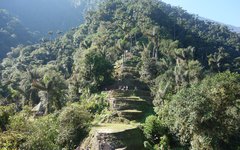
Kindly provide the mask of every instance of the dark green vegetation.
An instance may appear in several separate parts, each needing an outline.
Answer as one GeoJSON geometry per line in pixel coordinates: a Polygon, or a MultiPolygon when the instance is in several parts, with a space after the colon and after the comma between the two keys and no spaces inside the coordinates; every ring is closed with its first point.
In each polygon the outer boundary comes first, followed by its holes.
{"type": "Polygon", "coordinates": [[[2,0],[0,3],[1,7],[0,12],[0,60],[2,60],[10,50],[18,45],[31,45],[37,42],[45,42],[57,38],[70,29],[74,30],[77,25],[84,23],[84,15],[86,11],[91,9],[95,7],[92,7],[100,0],[90,0],[86,1],[82,0],[44,0],[38,1],[20,0],[2,0]]]}
{"type": "MultiPolygon", "coordinates": [[[[173,7],[157,0],[107,0],[95,11],[91,11],[86,14],[86,22],[79,27],[54,40],[33,45],[16,47],[1,64],[1,78],[0,91],[1,95],[0,120],[1,129],[0,146],[9,149],[40,149],[39,147],[46,149],[76,148],[92,127],[91,132],[85,142],[92,141],[97,133],[101,131],[100,137],[108,137],[106,141],[116,148],[123,148],[124,142],[126,146],[139,145],[135,140],[125,142],[123,137],[129,138],[125,132],[134,130],[138,127],[143,130],[145,138],[141,145],[147,149],[239,149],[240,115],[239,93],[240,89],[240,51],[240,38],[236,33],[229,31],[227,27],[211,22],[203,21],[179,8],[173,7]],[[151,102],[153,102],[155,114],[151,111],[151,102]],[[146,123],[142,124],[146,117],[146,123]]],[[[141,134],[134,131],[132,138],[142,140],[141,134]]]]}
{"type": "Polygon", "coordinates": [[[0,59],[1,59],[7,55],[5,54],[11,50],[11,47],[14,47],[20,44],[31,44],[36,41],[36,35],[35,35],[27,30],[27,29],[23,27],[19,20],[16,18],[11,16],[6,10],[2,9],[0,9],[0,59]]]}
{"type": "Polygon", "coordinates": [[[65,32],[69,30],[73,27],[75,27],[84,22],[84,11],[89,8],[89,4],[91,3],[95,5],[97,0],[60,0],[42,0],[38,1],[20,0],[22,1],[16,0],[1,0],[0,3],[1,8],[8,10],[11,14],[18,17],[23,25],[28,28],[32,31],[38,31],[41,36],[47,35],[48,31],[52,31],[55,33],[59,31],[65,32]]]}

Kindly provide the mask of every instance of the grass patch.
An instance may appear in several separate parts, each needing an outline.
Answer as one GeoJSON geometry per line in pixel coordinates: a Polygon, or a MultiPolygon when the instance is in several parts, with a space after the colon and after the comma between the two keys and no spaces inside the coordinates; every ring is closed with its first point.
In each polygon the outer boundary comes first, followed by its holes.
{"type": "Polygon", "coordinates": [[[137,128],[137,125],[127,124],[98,124],[100,125],[96,125],[93,129],[94,130],[97,132],[104,133],[113,133],[124,132],[124,131],[133,129],[137,128]]]}
{"type": "Polygon", "coordinates": [[[136,110],[123,110],[120,112],[127,113],[142,113],[142,111],[136,110]]]}

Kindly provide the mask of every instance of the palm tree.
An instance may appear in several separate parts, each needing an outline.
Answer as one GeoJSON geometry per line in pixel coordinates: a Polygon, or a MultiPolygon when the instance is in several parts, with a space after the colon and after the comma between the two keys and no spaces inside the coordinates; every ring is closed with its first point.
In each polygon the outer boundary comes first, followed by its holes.
{"type": "Polygon", "coordinates": [[[45,114],[47,114],[52,111],[52,107],[53,107],[58,110],[61,109],[65,101],[65,96],[66,84],[65,84],[63,79],[57,72],[53,71],[49,71],[49,72],[45,74],[42,81],[38,81],[34,80],[32,83],[32,86],[39,90],[38,94],[42,102],[45,103],[45,114]]]}
{"type": "Polygon", "coordinates": [[[223,47],[219,47],[221,48],[218,48],[218,52],[213,53],[215,54],[210,54],[208,57],[208,63],[210,67],[213,71],[217,71],[219,72],[225,70],[224,65],[225,64],[227,63],[226,60],[229,56],[229,55],[226,51],[225,53],[225,49],[223,47]]]}

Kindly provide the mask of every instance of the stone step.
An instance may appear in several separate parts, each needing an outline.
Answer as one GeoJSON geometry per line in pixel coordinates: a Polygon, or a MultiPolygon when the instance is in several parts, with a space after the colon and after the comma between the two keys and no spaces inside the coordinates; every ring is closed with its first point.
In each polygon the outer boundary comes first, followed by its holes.
{"type": "Polygon", "coordinates": [[[140,76],[139,71],[135,69],[137,68],[135,67],[122,67],[121,71],[122,70],[121,72],[124,73],[129,73],[133,75],[140,76]]]}
{"type": "Polygon", "coordinates": [[[140,78],[140,76],[139,71],[134,68],[136,67],[127,67],[126,66],[118,68],[115,72],[115,77],[119,79],[121,78],[122,79],[127,79],[136,78],[134,79],[140,78]]]}
{"type": "Polygon", "coordinates": [[[140,119],[144,116],[143,112],[139,110],[134,109],[132,110],[124,110],[118,111],[118,115],[121,117],[125,118],[129,120],[139,120],[140,119]]]}
{"type": "Polygon", "coordinates": [[[116,98],[113,98],[109,99],[110,107],[111,110],[117,110],[132,109],[145,110],[150,106],[148,102],[137,97],[129,98],[120,97],[116,98]]]}
{"type": "Polygon", "coordinates": [[[141,96],[147,97],[151,97],[150,91],[148,90],[142,90],[138,89],[136,90],[128,89],[130,90],[125,90],[115,89],[117,90],[113,90],[112,93],[111,93],[113,97],[127,97],[134,96],[143,97],[141,96]]]}
{"type": "Polygon", "coordinates": [[[121,78],[124,79],[137,79],[141,76],[138,74],[134,74],[130,72],[124,72],[121,74],[121,78]]]}
{"type": "Polygon", "coordinates": [[[144,83],[137,79],[131,78],[124,78],[119,80],[114,84],[118,87],[115,88],[118,88],[122,86],[128,86],[128,89],[131,90],[137,89],[138,90],[149,90],[149,86],[148,88],[147,84],[144,83]]]}

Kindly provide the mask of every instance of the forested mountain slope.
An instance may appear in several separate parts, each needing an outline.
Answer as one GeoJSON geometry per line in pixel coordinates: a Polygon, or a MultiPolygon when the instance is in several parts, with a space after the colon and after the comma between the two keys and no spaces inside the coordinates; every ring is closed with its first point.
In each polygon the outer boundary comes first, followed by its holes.
{"type": "Polygon", "coordinates": [[[229,28],[233,31],[238,32],[236,33],[240,33],[240,27],[233,26],[229,25],[229,28]]]}
{"type": "Polygon", "coordinates": [[[82,23],[83,23],[84,19],[84,12],[88,9],[94,4],[95,6],[97,0],[60,0],[40,0],[42,1],[34,0],[31,1],[27,0],[1,0],[0,2],[1,8],[8,10],[11,14],[17,16],[21,20],[23,25],[28,28],[32,31],[36,31],[40,32],[42,36],[46,35],[50,31],[56,32],[59,31],[65,32],[70,29],[77,26],[82,23]]]}
{"type": "Polygon", "coordinates": [[[23,147],[27,149],[43,147],[47,149],[55,149],[64,148],[71,149],[76,148],[90,127],[99,120],[103,123],[131,123],[131,119],[125,117],[116,121],[107,118],[116,117],[108,108],[109,93],[120,86],[121,77],[129,78],[130,69],[119,78],[118,73],[128,68],[123,63],[135,64],[134,67],[139,75],[136,82],[124,82],[124,90],[135,90],[128,98],[134,97],[136,92],[140,90],[137,85],[147,85],[146,90],[151,91],[151,98],[156,114],[147,118],[143,128],[145,135],[145,147],[149,149],[164,147],[194,149],[235,149],[239,146],[239,103],[240,95],[238,95],[240,78],[239,74],[240,64],[240,35],[230,31],[226,26],[211,22],[203,21],[181,9],[155,0],[105,0],[96,11],[92,10],[87,13],[85,23],[54,40],[33,45],[16,47],[1,64],[1,93],[0,108],[8,110],[1,117],[2,138],[0,143],[9,142],[9,147],[23,147]],[[38,109],[32,110],[43,116],[32,119],[31,110],[36,105],[38,109]],[[131,61],[125,61],[131,55],[131,61]],[[19,133],[13,137],[9,136],[15,133],[19,133]],[[47,129],[50,125],[51,132],[47,129]],[[15,125],[21,123],[21,127],[15,125]]]}
{"type": "Polygon", "coordinates": [[[24,0],[20,1],[16,0],[4,0],[0,2],[1,7],[0,12],[0,18],[1,22],[0,27],[0,40],[1,44],[0,49],[0,60],[11,50],[11,48],[21,44],[26,45],[30,45],[41,40],[46,41],[57,37],[67,31],[74,28],[84,22],[84,15],[87,10],[93,9],[95,5],[97,6],[98,0],[82,1],[84,0],[50,0],[34,1],[24,0]]]}
{"type": "Polygon", "coordinates": [[[36,37],[35,38],[33,33],[29,32],[26,28],[22,26],[21,22],[15,17],[11,16],[6,10],[2,9],[0,9],[0,59],[1,59],[6,56],[4,55],[11,50],[9,48],[17,46],[19,44],[33,44],[33,42],[35,42],[37,38],[36,37]]]}

